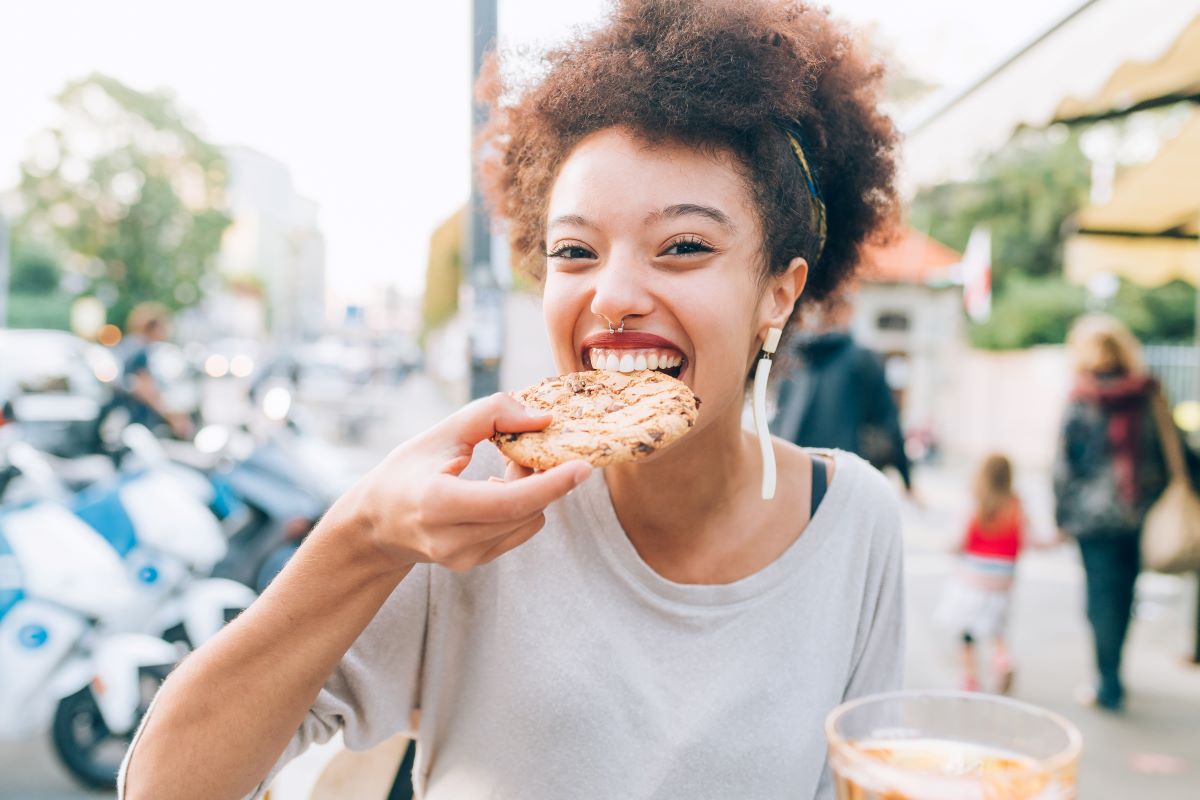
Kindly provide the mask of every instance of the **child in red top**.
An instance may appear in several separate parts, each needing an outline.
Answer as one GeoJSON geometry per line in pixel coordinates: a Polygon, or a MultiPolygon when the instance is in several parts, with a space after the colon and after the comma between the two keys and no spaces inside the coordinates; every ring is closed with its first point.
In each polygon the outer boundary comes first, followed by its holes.
{"type": "Polygon", "coordinates": [[[1007,457],[994,453],[983,462],[973,484],[975,508],[960,548],[963,563],[944,596],[938,616],[942,623],[962,634],[963,687],[971,692],[979,689],[979,681],[975,645],[977,640],[990,638],[993,657],[993,675],[998,691],[1005,694],[1012,686],[1012,667],[1005,636],[1010,599],[1016,563],[1022,549],[1026,524],[1021,504],[1012,488],[1012,467],[1007,457]]]}

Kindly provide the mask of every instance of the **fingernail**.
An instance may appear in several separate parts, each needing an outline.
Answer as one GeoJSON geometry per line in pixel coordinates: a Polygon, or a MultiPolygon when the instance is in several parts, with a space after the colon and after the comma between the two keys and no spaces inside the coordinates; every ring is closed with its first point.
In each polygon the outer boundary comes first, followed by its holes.
{"type": "Polygon", "coordinates": [[[582,461],[582,467],[576,469],[575,478],[575,485],[578,485],[585,481],[590,475],[592,471],[592,466],[582,461]]]}
{"type": "Polygon", "coordinates": [[[545,416],[547,412],[528,406],[524,406],[524,410],[526,415],[530,417],[538,417],[545,416]]]}

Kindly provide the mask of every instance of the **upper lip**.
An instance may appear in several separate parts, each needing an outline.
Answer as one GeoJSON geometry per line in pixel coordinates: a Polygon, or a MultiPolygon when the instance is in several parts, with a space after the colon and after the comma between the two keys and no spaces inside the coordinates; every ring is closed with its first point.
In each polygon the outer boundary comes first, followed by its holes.
{"type": "Polygon", "coordinates": [[[666,338],[644,331],[625,331],[620,333],[605,331],[601,331],[586,336],[581,343],[581,356],[585,364],[590,365],[589,350],[594,349],[656,349],[671,350],[677,352],[686,360],[686,356],[680,347],[666,338]]]}

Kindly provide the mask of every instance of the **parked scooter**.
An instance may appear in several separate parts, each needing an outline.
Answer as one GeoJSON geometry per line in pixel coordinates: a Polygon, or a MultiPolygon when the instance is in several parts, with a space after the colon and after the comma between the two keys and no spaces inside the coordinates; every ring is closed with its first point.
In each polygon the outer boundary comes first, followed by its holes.
{"type": "Polygon", "coordinates": [[[116,622],[126,630],[155,634],[189,648],[201,645],[257,598],[253,591],[236,581],[208,576],[229,551],[225,532],[213,511],[215,486],[203,475],[170,462],[152,434],[142,426],[129,426],[121,438],[144,468],[100,483],[78,494],[72,505],[77,516],[97,530],[119,555],[134,587],[136,600],[131,612],[116,622]]]}
{"type": "MultiPolygon", "coordinates": [[[[111,448],[123,471],[110,473],[74,496],[61,473],[68,462],[51,457],[24,444],[10,452],[8,472],[17,471],[20,479],[9,477],[5,499],[50,500],[69,506],[111,545],[123,562],[136,599],[129,612],[109,622],[122,630],[161,636],[187,649],[202,644],[255,599],[255,592],[233,581],[210,577],[213,568],[227,553],[226,533],[214,511],[230,512],[237,500],[221,485],[198,472],[170,462],[155,436],[142,426],[128,426],[111,448]]],[[[9,434],[19,437],[19,420],[9,434]]]]}
{"type": "MultiPolygon", "coordinates": [[[[116,631],[108,622],[130,615],[137,601],[119,557],[98,533],[67,509],[48,500],[0,508],[0,737],[23,739],[50,728],[57,753],[69,771],[86,786],[113,788],[120,760],[159,683],[179,656],[176,647],[154,636],[116,631]]],[[[9,449],[20,455],[21,442],[9,449]]]]}
{"type": "Polygon", "coordinates": [[[256,395],[256,413],[241,427],[210,425],[200,430],[195,437],[193,463],[208,469],[212,477],[225,483],[248,509],[248,520],[229,537],[229,554],[214,568],[214,575],[230,578],[262,591],[339,493],[345,488],[345,473],[337,468],[340,455],[319,439],[305,434],[292,415],[290,392],[283,386],[264,386],[256,395]]]}

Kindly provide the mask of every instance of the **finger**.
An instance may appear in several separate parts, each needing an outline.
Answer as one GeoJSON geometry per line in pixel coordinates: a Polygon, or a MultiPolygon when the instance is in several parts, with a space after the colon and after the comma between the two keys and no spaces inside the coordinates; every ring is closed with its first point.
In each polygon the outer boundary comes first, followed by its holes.
{"type": "Polygon", "coordinates": [[[541,430],[549,424],[551,416],[528,408],[508,394],[497,393],[468,404],[442,422],[438,426],[458,444],[474,445],[498,432],[516,433],[541,430]]]}
{"type": "Polygon", "coordinates": [[[516,463],[512,461],[508,461],[506,467],[504,481],[510,481],[520,479],[534,474],[534,470],[516,463]]]}
{"type": "Polygon", "coordinates": [[[530,476],[505,482],[469,481],[445,475],[434,476],[429,486],[428,507],[434,520],[444,522],[499,522],[520,520],[536,514],[587,478],[593,469],[586,462],[572,461],[530,476]]]}
{"type": "Polygon", "coordinates": [[[545,517],[542,513],[535,518],[524,523],[507,535],[492,543],[481,553],[476,558],[476,563],[481,565],[489,563],[504,554],[516,548],[530,539],[545,526],[545,517]]]}
{"type": "Polygon", "coordinates": [[[481,555],[518,530],[543,518],[543,513],[539,511],[531,516],[514,521],[495,523],[464,523],[451,526],[443,530],[440,539],[445,555],[441,563],[462,562],[474,562],[481,555]]]}

